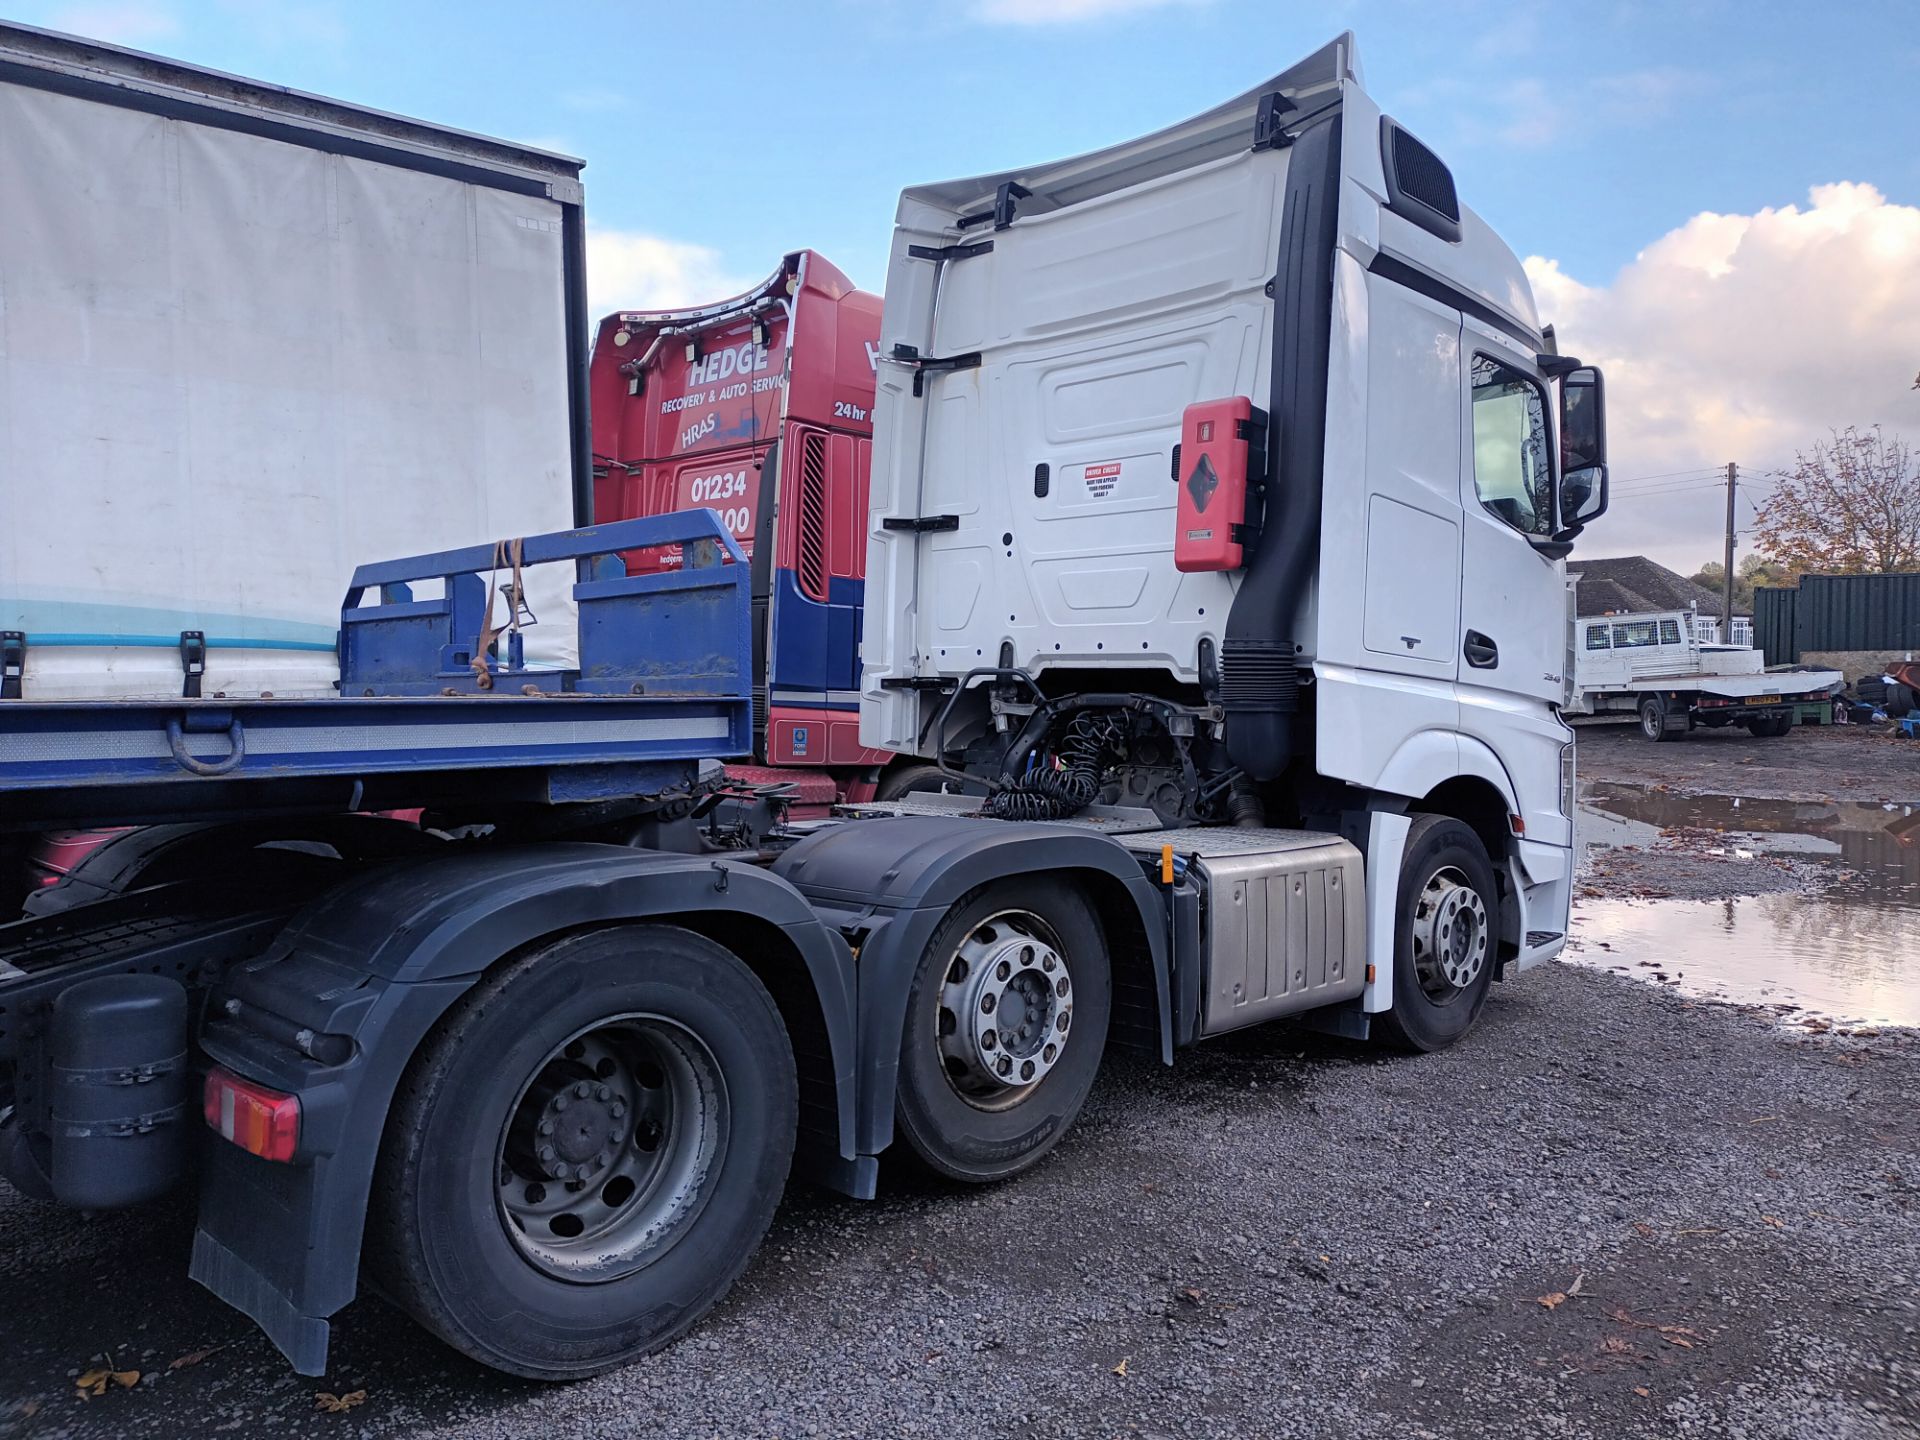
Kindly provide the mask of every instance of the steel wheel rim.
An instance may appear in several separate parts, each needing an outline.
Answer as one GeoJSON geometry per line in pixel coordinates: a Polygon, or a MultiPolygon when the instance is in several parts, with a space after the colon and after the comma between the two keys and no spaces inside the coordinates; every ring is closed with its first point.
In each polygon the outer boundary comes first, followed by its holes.
{"type": "Polygon", "coordinates": [[[1664,731],[1664,715],[1649,706],[1642,708],[1641,719],[1643,733],[1650,738],[1656,738],[1664,731]]]}
{"type": "Polygon", "coordinates": [[[1435,1004],[1446,1005],[1456,1001],[1473,986],[1484,969],[1491,946],[1490,919],[1485,902],[1460,869],[1448,865],[1434,871],[1416,898],[1411,932],[1414,964],[1422,990],[1435,1004]]]}
{"type": "Polygon", "coordinates": [[[496,1207],[503,1229],[523,1259],[549,1276],[576,1283],[602,1283],[622,1278],[650,1264],[677,1241],[709,1199],[706,1181],[726,1150],[730,1114],[723,1076],[709,1048],[683,1025],[658,1015],[629,1014],[596,1021],[553,1048],[520,1088],[501,1131],[495,1154],[496,1207]]]}
{"type": "Polygon", "coordinates": [[[1053,928],[1033,912],[1011,908],[978,921],[947,957],[934,1017],[939,1059],[950,1089],[969,1105],[991,1112],[1019,1105],[1063,1061],[1070,1042],[1075,994],[1067,956],[1053,928]]]}

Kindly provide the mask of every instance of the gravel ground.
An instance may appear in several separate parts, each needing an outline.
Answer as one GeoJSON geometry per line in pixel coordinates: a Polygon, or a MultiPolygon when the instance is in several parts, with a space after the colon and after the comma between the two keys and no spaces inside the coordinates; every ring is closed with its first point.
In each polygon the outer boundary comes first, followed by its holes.
{"type": "Polygon", "coordinates": [[[1678,899],[1705,900],[1778,893],[1814,893],[1832,882],[1833,866],[1778,856],[1738,854],[1724,834],[1696,831],[1667,831],[1652,847],[1620,848],[1583,854],[1577,874],[1576,902],[1589,899],[1678,899]]]}
{"type": "MultiPolygon", "coordinates": [[[[0,1271],[11,1306],[0,1330],[0,1437],[299,1435],[354,1437],[790,1436],[1558,1436],[1920,1436],[1920,1032],[1821,1033],[1598,971],[1553,964],[1498,989],[1474,1037],[1451,1053],[1413,1060],[1280,1027],[1255,1030],[1184,1054],[1174,1071],[1116,1056],[1076,1130],[1029,1178],[983,1192],[955,1189],[891,1164],[871,1205],[794,1187],[760,1255],[730,1298],[687,1342],[616,1374],[562,1389],[511,1382],[445,1351],[375,1297],[338,1316],[332,1372],[319,1382],[294,1377],[252,1325],[185,1280],[191,1204],[93,1218],[37,1207],[0,1186],[0,1271]],[[83,1401],[73,1379],[104,1364],[140,1378],[83,1401]]],[[[1777,742],[1707,733],[1657,747],[1623,731],[1587,730],[1580,741],[1583,778],[1697,793],[1846,801],[1920,798],[1920,751],[1861,731],[1805,730],[1777,742]]],[[[1669,826],[1650,845],[1608,851],[1582,872],[1583,896],[1700,897],[1805,889],[1833,879],[1834,866],[1727,855],[1724,835],[1669,826]]]]}
{"type": "Polygon", "coordinates": [[[890,1166],[879,1201],[864,1205],[796,1188],[744,1282],[688,1342],[609,1377],[560,1389],[506,1382],[441,1350],[374,1298],[340,1316],[334,1371],[322,1382],[293,1378],[251,1326],[185,1281],[186,1209],[86,1219],[0,1195],[0,1273],[8,1278],[0,1430],[10,1435],[604,1436],[1338,1435],[1793,1436],[1920,1435],[1920,1155],[1920,1041],[1900,1032],[1863,1040],[1789,1034],[1759,1018],[1604,974],[1553,964],[1499,989],[1477,1034],[1454,1052],[1413,1060],[1281,1029],[1257,1030],[1187,1054],[1173,1072],[1125,1058],[1112,1065],[1078,1127],[1034,1175],[986,1192],[958,1192],[890,1166]],[[71,1377],[105,1354],[143,1379],[90,1402],[75,1398],[71,1377]],[[365,1391],[346,1413],[321,1413],[314,1396],[365,1391]]]}
{"type": "Polygon", "coordinates": [[[1757,740],[1742,729],[1696,729],[1680,740],[1657,744],[1642,737],[1636,727],[1613,724],[1584,724],[1578,727],[1578,766],[1581,777],[1667,787],[1679,791],[1807,801],[1920,802],[1920,741],[1901,739],[1890,726],[1798,726],[1785,737],[1757,740]]]}

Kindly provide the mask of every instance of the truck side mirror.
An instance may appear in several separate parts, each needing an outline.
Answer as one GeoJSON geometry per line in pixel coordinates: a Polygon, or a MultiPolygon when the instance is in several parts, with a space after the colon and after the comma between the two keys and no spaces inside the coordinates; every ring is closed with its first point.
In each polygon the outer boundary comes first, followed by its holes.
{"type": "Polygon", "coordinates": [[[1555,540],[1571,540],[1586,525],[1606,511],[1609,497],[1606,455],[1604,387],[1602,374],[1597,367],[1583,366],[1569,372],[1562,378],[1560,428],[1562,461],[1559,512],[1562,528],[1555,540]]]}

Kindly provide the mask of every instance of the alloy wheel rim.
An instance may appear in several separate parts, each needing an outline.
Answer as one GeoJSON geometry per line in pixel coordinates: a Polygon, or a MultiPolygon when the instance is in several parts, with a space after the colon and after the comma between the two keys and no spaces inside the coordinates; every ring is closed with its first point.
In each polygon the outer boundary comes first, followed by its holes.
{"type": "Polygon", "coordinates": [[[1031,911],[1008,909],[974,924],[948,959],[938,999],[936,1029],[942,1070],[956,1095],[977,1108],[997,1111],[1018,1104],[1063,1061],[1071,1039],[1075,993],[1068,959],[1053,929],[1031,911]]]}

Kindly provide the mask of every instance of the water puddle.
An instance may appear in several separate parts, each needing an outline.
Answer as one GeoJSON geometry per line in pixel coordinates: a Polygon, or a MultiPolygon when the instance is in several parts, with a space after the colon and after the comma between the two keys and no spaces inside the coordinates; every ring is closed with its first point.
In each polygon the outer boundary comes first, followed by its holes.
{"type": "Polygon", "coordinates": [[[1575,905],[1570,960],[1670,984],[1692,995],[1765,1005],[1865,1025],[1920,1025],[1920,806],[1802,802],[1675,794],[1651,788],[1597,782],[1583,787],[1576,825],[1576,842],[1593,870],[1605,875],[1610,851],[1632,846],[1644,851],[1677,837],[1683,852],[1765,862],[1772,857],[1816,868],[1825,886],[1817,894],[1777,893],[1718,899],[1583,899],[1575,905]]]}

